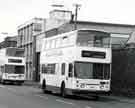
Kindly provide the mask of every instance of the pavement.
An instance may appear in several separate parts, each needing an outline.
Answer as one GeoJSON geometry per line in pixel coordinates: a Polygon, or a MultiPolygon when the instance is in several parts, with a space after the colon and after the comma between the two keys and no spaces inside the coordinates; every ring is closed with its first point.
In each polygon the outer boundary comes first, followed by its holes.
{"type": "Polygon", "coordinates": [[[28,80],[26,81],[25,81],[23,85],[27,86],[31,86],[35,87],[40,88],[40,83],[38,82],[36,82],[28,80]]]}
{"type": "Polygon", "coordinates": [[[114,100],[118,101],[122,103],[126,103],[135,104],[135,96],[133,99],[133,97],[119,96],[118,96],[111,94],[110,96],[106,96],[106,98],[113,100],[114,100]]]}
{"type": "MultiPolygon", "coordinates": [[[[120,96],[112,94],[108,96],[102,96],[100,97],[105,98],[118,101],[123,103],[126,102],[126,103],[135,104],[135,97],[134,97],[120,96]]],[[[40,88],[41,87],[39,82],[27,81],[25,81],[23,85],[28,86],[37,87],[35,88],[40,88]]]]}

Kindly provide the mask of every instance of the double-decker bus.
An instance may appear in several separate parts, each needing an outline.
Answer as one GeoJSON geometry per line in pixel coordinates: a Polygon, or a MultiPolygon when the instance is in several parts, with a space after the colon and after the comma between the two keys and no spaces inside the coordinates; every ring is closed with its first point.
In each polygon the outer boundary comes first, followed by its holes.
{"type": "Polygon", "coordinates": [[[59,92],[63,97],[67,95],[68,94],[72,95],[73,94],[90,94],[91,96],[98,97],[100,93],[101,94],[108,94],[110,93],[111,71],[111,67],[112,57],[110,41],[110,34],[106,32],[102,31],[92,30],[83,29],[81,30],[77,30],[66,33],[61,34],[51,37],[45,38],[43,41],[42,49],[40,59],[40,68],[41,66],[40,73],[40,83],[44,92],[46,91],[59,92]]]}
{"type": "Polygon", "coordinates": [[[24,49],[20,48],[17,48],[10,47],[2,49],[0,51],[0,77],[1,83],[5,84],[7,82],[11,82],[16,83],[21,85],[25,80],[25,64],[24,53],[24,49]]]}

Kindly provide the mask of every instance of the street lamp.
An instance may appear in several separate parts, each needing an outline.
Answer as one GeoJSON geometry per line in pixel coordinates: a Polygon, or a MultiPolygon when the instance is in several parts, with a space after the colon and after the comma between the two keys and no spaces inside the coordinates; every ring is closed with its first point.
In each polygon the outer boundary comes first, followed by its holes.
{"type": "Polygon", "coordinates": [[[78,12],[79,8],[80,10],[81,4],[73,4],[74,7],[75,5],[75,19],[74,28],[76,31],[77,27],[77,22],[78,12]]]}

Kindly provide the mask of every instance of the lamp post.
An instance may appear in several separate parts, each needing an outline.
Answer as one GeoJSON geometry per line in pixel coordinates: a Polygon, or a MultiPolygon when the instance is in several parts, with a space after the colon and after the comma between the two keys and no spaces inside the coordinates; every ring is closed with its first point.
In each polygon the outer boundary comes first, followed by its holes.
{"type": "Polygon", "coordinates": [[[81,4],[75,4],[72,6],[75,6],[75,19],[74,28],[76,31],[77,27],[77,20],[78,14],[78,10],[81,6],[81,4]]]}

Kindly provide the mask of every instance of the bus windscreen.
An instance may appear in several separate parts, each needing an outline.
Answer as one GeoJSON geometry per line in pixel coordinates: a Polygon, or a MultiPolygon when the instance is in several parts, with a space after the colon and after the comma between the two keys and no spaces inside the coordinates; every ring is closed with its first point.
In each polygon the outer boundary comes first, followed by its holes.
{"type": "Polygon", "coordinates": [[[96,63],[82,62],[75,62],[74,69],[75,72],[74,73],[75,77],[83,79],[109,79],[110,75],[110,64],[96,63]]]}
{"type": "Polygon", "coordinates": [[[12,65],[5,65],[5,73],[9,73],[20,74],[24,74],[24,66],[20,66],[12,65]]]}

